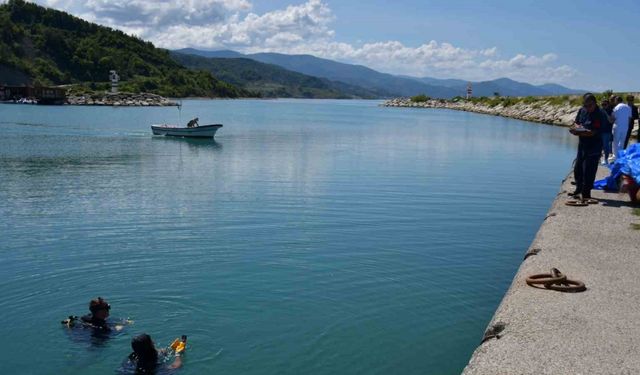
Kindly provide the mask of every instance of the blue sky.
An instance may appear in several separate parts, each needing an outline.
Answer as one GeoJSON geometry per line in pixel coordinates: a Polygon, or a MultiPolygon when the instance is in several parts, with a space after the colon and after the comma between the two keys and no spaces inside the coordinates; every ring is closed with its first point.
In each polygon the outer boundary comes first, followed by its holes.
{"type": "Polygon", "coordinates": [[[451,1],[413,0],[383,1],[287,0],[191,0],[188,4],[183,1],[119,0],[95,0],[84,2],[61,0],[37,0],[42,4],[65,10],[89,20],[121,29],[167,48],[233,49],[243,52],[272,51],[286,53],[308,53],[327,58],[366,65],[381,71],[397,74],[478,80],[506,77],[534,83],[558,82],[575,88],[598,90],[640,90],[637,68],[640,55],[640,1],[622,0],[612,3],[592,1],[540,0],[536,1],[468,0],[451,1]]]}

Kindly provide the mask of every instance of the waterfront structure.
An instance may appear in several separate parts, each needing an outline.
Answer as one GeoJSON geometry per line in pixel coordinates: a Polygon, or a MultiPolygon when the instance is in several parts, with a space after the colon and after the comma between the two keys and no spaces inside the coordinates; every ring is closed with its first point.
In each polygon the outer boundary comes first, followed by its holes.
{"type": "Polygon", "coordinates": [[[111,70],[109,76],[109,78],[111,82],[111,93],[116,94],[118,93],[119,77],[119,76],[115,70],[111,70]]]}
{"type": "Polygon", "coordinates": [[[35,101],[39,104],[64,104],[66,97],[66,89],[61,87],[31,86],[0,86],[0,101],[7,101],[16,102],[22,99],[30,99],[35,101]]]}
{"type": "Polygon", "coordinates": [[[473,93],[472,86],[471,82],[469,82],[467,86],[466,97],[466,99],[470,99],[471,98],[473,93]]]}

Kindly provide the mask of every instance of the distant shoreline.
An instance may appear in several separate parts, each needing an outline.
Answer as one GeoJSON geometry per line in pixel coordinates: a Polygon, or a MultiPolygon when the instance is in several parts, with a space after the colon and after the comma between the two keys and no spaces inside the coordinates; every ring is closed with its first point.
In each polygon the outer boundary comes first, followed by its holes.
{"type": "Polygon", "coordinates": [[[381,106],[390,107],[415,108],[447,109],[485,114],[528,121],[551,125],[567,127],[572,125],[579,107],[569,103],[557,104],[553,104],[549,101],[542,100],[531,103],[520,102],[507,106],[500,104],[493,106],[487,103],[462,100],[457,102],[445,100],[429,100],[421,102],[414,102],[409,98],[396,98],[384,102],[381,106]]]}
{"type": "MultiPolygon", "coordinates": [[[[181,98],[156,96],[159,98],[153,98],[149,101],[120,99],[116,100],[112,98],[108,98],[107,95],[85,94],[87,95],[72,95],[68,97],[63,104],[20,103],[12,101],[0,101],[0,104],[31,105],[47,105],[80,106],[84,107],[88,106],[101,107],[180,107],[182,101],[197,100],[222,101],[266,101],[289,100],[312,101],[362,101],[381,102],[385,99],[338,98],[304,98],[282,97],[272,98],[246,97],[234,98],[212,97],[185,97],[181,98]]],[[[127,95],[138,96],[146,96],[155,94],[131,94],[127,93],[127,95]]]]}
{"type": "MultiPolygon", "coordinates": [[[[397,98],[384,101],[380,106],[389,107],[413,108],[446,109],[484,114],[556,126],[569,127],[573,125],[577,113],[580,107],[581,96],[556,96],[554,97],[505,97],[452,100],[436,99],[431,99],[416,102],[410,98],[397,98]]],[[[630,93],[637,98],[640,96],[636,93],[630,93]]],[[[634,130],[635,135],[640,130],[634,130]]]]}

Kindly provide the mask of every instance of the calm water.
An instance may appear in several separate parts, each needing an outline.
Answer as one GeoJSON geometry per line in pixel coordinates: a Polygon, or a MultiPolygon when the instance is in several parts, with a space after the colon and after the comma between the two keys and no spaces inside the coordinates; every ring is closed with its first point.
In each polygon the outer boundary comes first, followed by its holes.
{"type": "Polygon", "coordinates": [[[574,143],[564,129],[462,112],[381,108],[369,101],[185,101],[183,108],[120,108],[0,106],[0,312],[0,374],[113,374],[129,352],[131,335],[147,331],[162,347],[181,334],[189,334],[190,346],[181,374],[457,374],[465,366],[537,230],[573,158],[574,143]],[[126,331],[105,341],[67,335],[58,322],[68,315],[86,313],[88,300],[100,294],[113,304],[112,316],[136,320],[126,331]],[[197,115],[203,124],[212,121],[225,123],[214,142],[151,137],[149,123],[185,121],[197,115]]]}

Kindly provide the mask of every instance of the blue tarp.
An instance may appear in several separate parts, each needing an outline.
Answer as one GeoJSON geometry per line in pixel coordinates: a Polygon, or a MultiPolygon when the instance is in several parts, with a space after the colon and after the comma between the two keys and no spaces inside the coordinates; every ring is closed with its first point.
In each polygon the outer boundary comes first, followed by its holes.
{"type": "Polygon", "coordinates": [[[633,178],[637,184],[640,184],[640,144],[637,143],[630,146],[625,150],[620,151],[614,163],[609,166],[611,173],[607,178],[594,182],[594,189],[616,191],[620,189],[617,183],[618,178],[622,175],[627,175],[633,178]]]}

